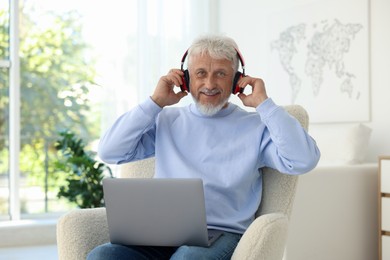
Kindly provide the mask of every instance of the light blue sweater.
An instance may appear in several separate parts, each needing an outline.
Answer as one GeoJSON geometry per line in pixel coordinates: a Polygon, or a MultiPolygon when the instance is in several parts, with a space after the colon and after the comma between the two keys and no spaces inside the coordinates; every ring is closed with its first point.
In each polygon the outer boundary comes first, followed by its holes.
{"type": "Polygon", "coordinates": [[[98,152],[101,159],[108,163],[118,164],[156,156],[156,178],[203,178],[208,227],[238,233],[243,233],[254,219],[254,215],[261,201],[262,185],[261,168],[267,166],[288,174],[300,174],[308,171],[315,167],[319,159],[320,154],[315,142],[301,126],[297,120],[289,115],[283,108],[276,105],[272,100],[268,99],[256,108],[256,112],[248,112],[233,104],[222,110],[215,116],[204,116],[198,112],[195,105],[184,107],[171,107],[162,109],[150,99],[121,116],[106,133],[100,141],[98,152]]]}

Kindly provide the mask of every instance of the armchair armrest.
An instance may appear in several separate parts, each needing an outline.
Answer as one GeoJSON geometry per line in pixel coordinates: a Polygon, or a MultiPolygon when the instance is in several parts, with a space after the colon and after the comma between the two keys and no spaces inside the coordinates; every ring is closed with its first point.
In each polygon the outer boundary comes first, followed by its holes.
{"type": "Polygon", "coordinates": [[[280,260],[283,258],[284,250],[287,238],[288,224],[288,219],[286,215],[277,213],[271,213],[257,217],[244,234],[236,248],[232,257],[233,260],[245,259],[248,260],[264,259],[271,260],[280,260]]]}
{"type": "Polygon", "coordinates": [[[57,237],[58,255],[60,260],[85,260],[87,255],[92,249],[101,244],[109,242],[109,236],[105,208],[96,208],[94,209],[79,209],[71,211],[60,218],[57,224],[57,237]]]}

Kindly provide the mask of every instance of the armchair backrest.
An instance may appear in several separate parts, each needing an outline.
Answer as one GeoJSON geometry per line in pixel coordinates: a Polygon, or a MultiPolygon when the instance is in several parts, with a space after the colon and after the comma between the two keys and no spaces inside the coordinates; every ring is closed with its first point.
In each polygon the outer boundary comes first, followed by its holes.
{"type": "MultiPolygon", "coordinates": [[[[295,195],[298,178],[297,176],[282,174],[274,169],[264,168],[263,173],[263,191],[261,204],[256,214],[256,217],[263,214],[280,212],[290,216],[295,195]]],[[[121,165],[120,177],[129,178],[151,178],[154,174],[154,157],[142,160],[121,165]]],[[[297,119],[306,130],[308,129],[309,118],[305,109],[298,105],[290,105],[284,107],[288,113],[297,119]]]]}
{"type": "MultiPolygon", "coordinates": [[[[263,188],[262,201],[259,209],[256,214],[256,217],[265,214],[278,212],[283,213],[289,217],[290,217],[296,189],[298,180],[298,176],[282,174],[278,171],[274,169],[268,168],[263,168],[263,188]]],[[[307,113],[305,109],[298,105],[290,105],[284,107],[287,112],[298,120],[301,124],[305,130],[308,130],[309,118],[307,113]]]]}
{"type": "Polygon", "coordinates": [[[121,165],[120,172],[120,176],[118,177],[125,178],[151,178],[154,176],[155,168],[155,159],[156,158],[152,157],[150,158],[141,160],[128,163],[121,165]]]}

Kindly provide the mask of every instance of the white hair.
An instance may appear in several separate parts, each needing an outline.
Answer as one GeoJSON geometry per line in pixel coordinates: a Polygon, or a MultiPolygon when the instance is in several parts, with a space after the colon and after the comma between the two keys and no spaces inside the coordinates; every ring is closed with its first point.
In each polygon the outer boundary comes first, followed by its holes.
{"type": "Polygon", "coordinates": [[[226,36],[218,35],[205,35],[196,39],[192,44],[188,50],[188,68],[191,61],[191,57],[195,55],[203,55],[207,54],[216,59],[226,59],[232,61],[233,71],[238,71],[239,61],[238,52],[237,54],[238,47],[235,41],[231,38],[226,36]]]}

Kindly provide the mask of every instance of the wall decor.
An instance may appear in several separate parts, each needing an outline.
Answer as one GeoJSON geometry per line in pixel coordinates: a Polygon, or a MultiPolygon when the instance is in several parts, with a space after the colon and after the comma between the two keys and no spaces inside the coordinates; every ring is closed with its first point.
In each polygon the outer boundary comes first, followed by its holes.
{"type": "Polygon", "coordinates": [[[341,0],[339,1],[319,1],[270,12],[267,21],[267,38],[269,48],[267,62],[268,66],[267,79],[267,85],[272,87],[272,96],[284,104],[299,104],[305,107],[309,113],[311,122],[318,123],[353,122],[362,122],[370,120],[369,33],[369,0],[341,0]]]}

